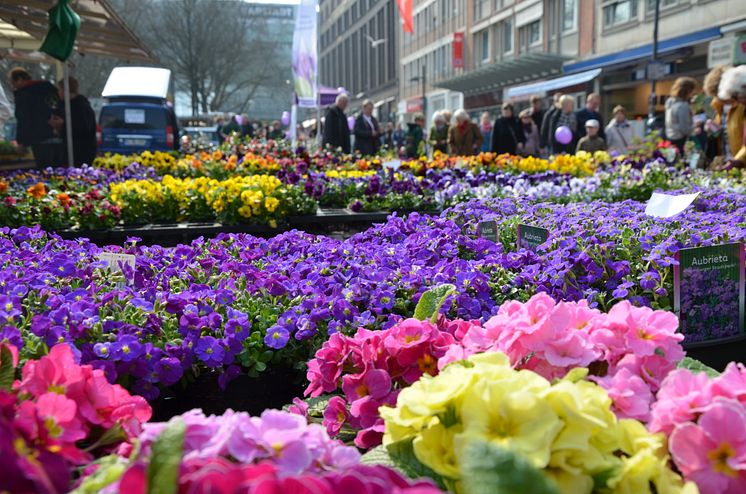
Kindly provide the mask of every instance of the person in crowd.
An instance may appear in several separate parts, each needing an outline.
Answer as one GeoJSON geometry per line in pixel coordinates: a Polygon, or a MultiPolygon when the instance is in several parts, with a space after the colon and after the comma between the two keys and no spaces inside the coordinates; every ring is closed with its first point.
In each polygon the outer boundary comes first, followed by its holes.
{"type": "MultiPolygon", "coordinates": [[[[586,104],[584,108],[579,110],[576,114],[578,134],[577,137],[581,138],[585,136],[587,127],[584,125],[588,120],[593,119],[599,122],[603,121],[602,117],[599,111],[601,104],[601,96],[597,93],[589,93],[586,98],[586,104]]],[[[598,133],[601,138],[605,139],[606,138],[603,127],[598,133]]]]}
{"type": "Polygon", "coordinates": [[[437,151],[444,154],[448,154],[448,146],[449,126],[443,116],[440,112],[436,112],[433,116],[433,123],[428,138],[433,151],[433,152],[437,151]]]}
{"type": "Polygon", "coordinates": [[[523,134],[526,142],[518,144],[518,153],[523,156],[538,156],[540,152],[540,142],[539,129],[532,117],[533,117],[533,109],[527,108],[520,112],[519,118],[523,134]]]}
{"type": "Polygon", "coordinates": [[[513,105],[507,102],[502,105],[501,112],[501,116],[495,120],[491,137],[491,152],[499,154],[516,154],[518,150],[518,146],[524,144],[526,140],[523,132],[523,128],[518,120],[514,115],[513,105]]]}
{"type": "Polygon", "coordinates": [[[241,134],[241,115],[231,115],[229,123],[223,127],[223,133],[226,138],[232,134],[235,133],[241,134]]]}
{"type": "Polygon", "coordinates": [[[683,155],[686,142],[693,132],[693,122],[692,113],[689,101],[695,92],[697,85],[696,80],[690,77],[680,77],[675,81],[671,90],[671,96],[666,100],[665,107],[665,127],[666,137],[678,149],[680,154],[683,155]]]}
{"type": "Polygon", "coordinates": [[[559,101],[560,109],[553,114],[551,123],[549,127],[549,136],[551,140],[551,144],[552,152],[556,154],[563,153],[574,153],[578,137],[578,129],[577,131],[578,122],[574,110],[574,99],[568,95],[562,95],[559,101]],[[571,140],[567,143],[560,143],[556,138],[557,129],[563,126],[569,128],[572,134],[571,140]]]}
{"type": "Polygon", "coordinates": [[[268,136],[268,138],[276,141],[285,139],[286,135],[285,131],[282,128],[281,122],[278,120],[272,121],[272,126],[268,136]]]}
{"type": "Polygon", "coordinates": [[[393,137],[394,133],[394,127],[392,122],[386,122],[383,132],[380,139],[380,145],[388,149],[394,149],[395,146],[393,137]]]}
{"type": "Polygon", "coordinates": [[[725,70],[719,85],[718,97],[721,101],[730,103],[730,108],[727,115],[726,126],[727,142],[732,160],[742,163],[746,163],[746,64],[725,70]]]}
{"type": "Polygon", "coordinates": [[[561,97],[563,96],[562,93],[555,93],[553,96],[553,105],[544,114],[540,128],[540,146],[542,154],[544,154],[545,150],[550,149],[550,150],[553,138],[551,130],[553,119],[556,113],[560,111],[561,107],[560,102],[561,97]]]}
{"type": "Polygon", "coordinates": [[[542,123],[545,112],[543,108],[543,102],[540,96],[535,95],[530,98],[531,110],[530,115],[538,130],[539,128],[540,130],[542,123]]]}
{"type": "Polygon", "coordinates": [[[395,129],[392,135],[393,144],[396,149],[400,149],[404,146],[406,134],[402,127],[402,121],[398,121],[395,129]]]}
{"type": "Polygon", "coordinates": [[[378,152],[380,145],[380,139],[381,131],[380,126],[377,120],[372,114],[374,107],[372,100],[365,100],[362,105],[362,112],[357,118],[354,125],[355,145],[355,150],[364,156],[374,155],[378,152]]]}
{"type": "Polygon", "coordinates": [[[490,152],[492,129],[493,131],[492,121],[491,116],[489,112],[483,112],[480,118],[480,131],[482,135],[483,141],[482,145],[479,150],[482,152],[490,152]]]}
{"type": "Polygon", "coordinates": [[[22,153],[26,147],[30,147],[34,155],[36,166],[40,168],[53,164],[57,164],[55,156],[59,156],[59,140],[50,124],[54,109],[59,105],[58,89],[49,81],[33,80],[29,72],[22,68],[15,68],[10,71],[9,77],[11,85],[14,89],[15,115],[17,123],[16,140],[22,153]]]}
{"type": "Polygon", "coordinates": [[[419,114],[415,114],[413,123],[408,123],[408,130],[405,137],[405,153],[407,158],[417,158],[421,156],[424,150],[422,145],[424,142],[424,133],[425,119],[424,115],[417,113],[419,114]]]}
{"type": "Polygon", "coordinates": [[[242,138],[253,138],[255,135],[255,128],[250,121],[247,114],[242,114],[241,117],[240,130],[242,138]]]}
{"type": "Polygon", "coordinates": [[[718,91],[720,82],[724,73],[731,66],[723,65],[719,65],[710,70],[706,76],[703,83],[703,90],[706,97],[706,106],[707,119],[704,126],[707,135],[706,156],[707,160],[711,161],[717,156],[723,156],[727,154],[727,141],[725,129],[726,116],[724,103],[718,97],[718,91]]]}
{"type": "Polygon", "coordinates": [[[633,129],[626,117],[626,111],[623,106],[619,105],[613,109],[613,117],[607,126],[605,131],[607,147],[609,151],[615,151],[620,154],[627,154],[630,148],[634,134],[633,129]]]}
{"type": "Polygon", "coordinates": [[[215,122],[218,137],[218,141],[221,145],[225,140],[226,136],[224,133],[225,121],[224,116],[220,115],[216,117],[215,122]]]}
{"type": "Polygon", "coordinates": [[[0,140],[4,135],[4,127],[6,122],[12,117],[13,113],[11,107],[4,90],[0,83],[0,140]]]}
{"type": "MultiPolygon", "coordinates": [[[[97,152],[96,123],[96,115],[87,98],[79,93],[79,81],[73,77],[69,77],[69,83],[70,103],[74,165],[79,166],[83,164],[92,164],[97,152]]],[[[65,87],[64,88],[64,79],[58,81],[58,95],[61,103],[53,113],[60,118],[63,125],[61,129],[61,136],[65,137],[65,112],[63,103],[65,87]]],[[[65,153],[65,162],[67,162],[67,153],[65,153]]],[[[63,140],[66,148],[66,140],[63,140]]]]}
{"type": "Polygon", "coordinates": [[[453,116],[451,111],[446,109],[445,109],[440,111],[440,112],[449,128],[452,126],[453,122],[452,120],[453,116]]]}
{"type": "Polygon", "coordinates": [[[471,122],[469,115],[464,109],[459,109],[454,113],[455,123],[449,130],[449,153],[453,156],[469,156],[476,155],[479,151],[482,145],[483,141],[482,133],[477,125],[471,122]]]}
{"type": "Polygon", "coordinates": [[[586,134],[585,136],[579,139],[576,149],[576,152],[581,151],[585,151],[590,153],[594,153],[597,151],[605,151],[607,147],[605,140],[600,135],[600,122],[595,119],[590,119],[585,122],[586,134]]]}
{"type": "Polygon", "coordinates": [[[345,111],[349,103],[349,98],[347,94],[341,93],[336,97],[335,104],[329,107],[326,113],[323,131],[322,145],[330,147],[334,149],[341,149],[342,152],[349,154],[351,149],[350,136],[350,132],[345,111]]]}

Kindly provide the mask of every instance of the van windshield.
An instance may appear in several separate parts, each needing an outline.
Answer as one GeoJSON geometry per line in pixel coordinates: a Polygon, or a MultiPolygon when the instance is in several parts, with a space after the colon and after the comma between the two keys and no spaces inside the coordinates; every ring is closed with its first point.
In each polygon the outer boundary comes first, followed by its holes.
{"type": "Polygon", "coordinates": [[[100,124],[102,128],[122,129],[133,130],[164,130],[168,125],[168,121],[167,110],[160,108],[134,107],[114,106],[108,106],[103,108],[100,118],[100,124]]]}

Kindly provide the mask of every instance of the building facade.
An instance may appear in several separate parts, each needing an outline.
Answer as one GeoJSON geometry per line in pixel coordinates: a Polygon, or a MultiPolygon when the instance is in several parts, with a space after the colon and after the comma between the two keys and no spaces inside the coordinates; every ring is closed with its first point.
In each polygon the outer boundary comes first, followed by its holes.
{"type": "Polygon", "coordinates": [[[400,66],[399,61],[399,38],[401,30],[396,0],[319,0],[319,63],[320,85],[332,88],[344,88],[351,97],[353,112],[358,109],[363,100],[369,99],[374,102],[376,116],[382,121],[392,121],[396,115],[400,66]]]}

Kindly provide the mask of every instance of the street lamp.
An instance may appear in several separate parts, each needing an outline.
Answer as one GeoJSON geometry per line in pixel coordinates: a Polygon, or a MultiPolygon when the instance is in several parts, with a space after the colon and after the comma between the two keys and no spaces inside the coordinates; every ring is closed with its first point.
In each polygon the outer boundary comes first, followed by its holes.
{"type": "Polygon", "coordinates": [[[422,106],[423,114],[427,120],[427,110],[426,87],[426,66],[427,65],[423,64],[422,69],[422,75],[413,77],[410,80],[410,82],[422,82],[422,106]]]}
{"type": "Polygon", "coordinates": [[[659,27],[660,5],[660,0],[652,0],[655,1],[653,38],[652,53],[652,58],[647,70],[647,74],[651,81],[651,92],[649,100],[649,109],[647,125],[649,131],[655,130],[655,113],[657,104],[656,85],[657,79],[662,75],[662,71],[657,60],[658,56],[658,37],[659,27]]]}

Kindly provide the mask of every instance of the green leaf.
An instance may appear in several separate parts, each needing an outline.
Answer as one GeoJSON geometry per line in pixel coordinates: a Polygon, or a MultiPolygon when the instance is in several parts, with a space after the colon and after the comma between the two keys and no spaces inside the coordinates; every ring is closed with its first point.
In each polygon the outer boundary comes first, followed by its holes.
{"type": "Polygon", "coordinates": [[[721,374],[716,370],[695,359],[689,357],[685,357],[678,363],[677,367],[680,368],[687,369],[695,373],[703,372],[712,378],[716,377],[721,374]]]}
{"type": "Polygon", "coordinates": [[[465,446],[462,457],[460,458],[462,491],[466,494],[558,494],[558,489],[552,480],[522,457],[507,449],[502,448],[486,441],[475,439],[465,446]]]}
{"type": "Polygon", "coordinates": [[[432,288],[422,295],[414,311],[414,318],[421,321],[429,320],[434,323],[436,322],[439,312],[447,297],[456,292],[456,287],[451,284],[443,284],[432,288]]]}
{"type": "Polygon", "coordinates": [[[389,444],[386,449],[398,470],[410,478],[415,479],[426,477],[434,481],[442,490],[447,490],[444,478],[428,467],[422,464],[415,456],[412,443],[414,438],[410,438],[389,444]]]}
{"type": "Polygon", "coordinates": [[[10,349],[5,345],[0,345],[0,389],[10,391],[12,387],[15,375],[15,368],[13,364],[13,358],[10,349]]]}
{"type": "Polygon", "coordinates": [[[117,455],[111,455],[101,458],[93,463],[99,467],[92,474],[87,476],[83,479],[78,487],[70,492],[70,494],[94,494],[98,493],[106,487],[121,479],[127,467],[127,462],[122,458],[117,455]]]}
{"type": "Polygon", "coordinates": [[[183,446],[185,431],[185,424],[181,419],[170,424],[157,438],[152,446],[152,452],[147,472],[148,478],[148,494],[176,494],[178,487],[179,468],[183,454],[183,446]]]}
{"type": "Polygon", "coordinates": [[[367,465],[381,465],[393,468],[397,467],[387,450],[383,445],[379,445],[362,455],[360,463],[367,465]]]}

